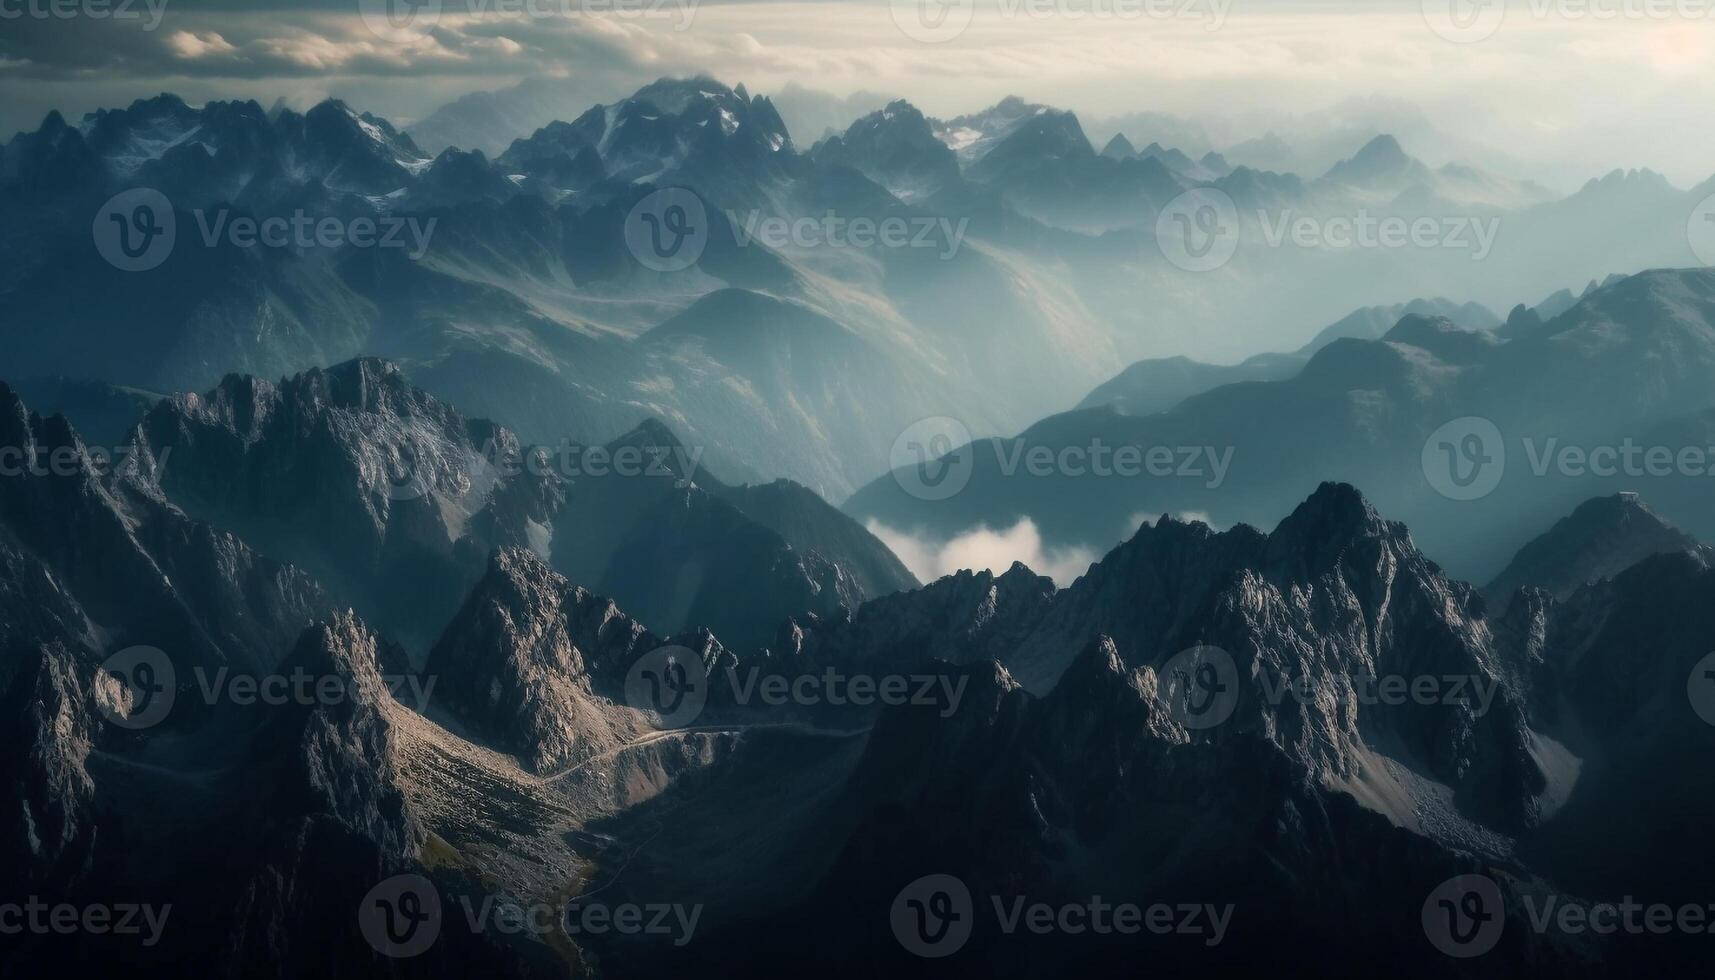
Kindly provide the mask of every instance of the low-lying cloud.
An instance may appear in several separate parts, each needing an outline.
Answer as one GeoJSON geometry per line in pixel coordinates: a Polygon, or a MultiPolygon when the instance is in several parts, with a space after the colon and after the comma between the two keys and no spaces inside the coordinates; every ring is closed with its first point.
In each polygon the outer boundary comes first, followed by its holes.
{"type": "Polygon", "coordinates": [[[1049,577],[1060,589],[1068,586],[1101,557],[1094,549],[1045,547],[1040,532],[1032,520],[1025,518],[1003,531],[981,527],[941,543],[929,542],[871,519],[867,528],[894,552],[921,581],[930,582],[961,570],[990,571],[1003,574],[1015,562],[1021,562],[1037,573],[1049,577]]]}

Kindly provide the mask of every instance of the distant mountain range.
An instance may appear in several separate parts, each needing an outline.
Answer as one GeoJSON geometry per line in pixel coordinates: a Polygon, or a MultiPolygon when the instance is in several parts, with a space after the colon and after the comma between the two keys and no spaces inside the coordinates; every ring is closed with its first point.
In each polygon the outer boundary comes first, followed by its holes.
{"type": "Polygon", "coordinates": [[[1149,415],[1172,408],[1188,398],[1225,385],[1248,381],[1284,380],[1298,374],[1316,353],[1340,339],[1378,340],[1405,316],[1442,317],[1468,330],[1490,330],[1502,325],[1493,313],[1475,304],[1458,304],[1443,298],[1358,310],[1321,331],[1308,344],[1294,352],[1258,354],[1236,365],[1208,365],[1180,357],[1138,362],[1090,393],[1076,408],[1085,409],[1107,406],[1124,415],[1149,415]]]}
{"type": "MultiPolygon", "coordinates": [[[[662,418],[726,475],[753,482],[785,476],[837,500],[886,470],[892,441],[918,418],[950,415],[979,435],[1017,431],[1083,397],[1130,362],[1167,357],[1236,362],[1266,349],[1289,349],[1360,304],[1391,307],[1412,296],[1445,296],[1497,310],[1618,271],[1692,265],[1683,229],[1703,191],[1680,191],[1648,172],[1609,175],[1563,201],[1462,164],[1428,168],[1386,136],[1356,147],[1323,177],[1266,172],[1158,144],[1094,146],[1074,114],[1012,97],[980,113],[939,121],[896,99],[831,136],[793,134],[777,101],[703,78],[660,80],[623,99],[547,122],[495,151],[457,149],[335,101],[305,111],[228,101],[193,107],[167,95],[70,123],[56,115],[0,147],[0,198],[14,218],[0,234],[0,297],[20,329],[0,334],[0,357],[20,382],[59,377],[154,392],[205,390],[233,371],[274,379],[368,355],[396,361],[418,385],[538,442],[614,440],[648,418],[662,418]],[[1470,249],[1302,248],[1276,236],[1300,218],[1319,222],[1360,216],[1498,223],[1491,251],[1475,262],[1470,249]],[[114,193],[139,186],[161,191],[173,207],[177,241],[157,269],[122,273],[91,248],[91,219],[114,193]],[[1157,241],[1157,219],[1185,190],[1224,192],[1235,206],[1242,243],[1227,266],[1199,276],[1173,266],[1157,241]],[[250,247],[212,229],[237,217],[284,218],[301,213],[318,219],[414,221],[422,248],[250,247]],[[646,268],[627,246],[627,216],[658,187],[689,186],[708,215],[701,253],[683,272],[646,268]],[[922,247],[848,247],[764,230],[819,228],[828,217],[900,223],[922,247]],[[756,355],[698,333],[734,316],[792,324],[793,357],[756,355]],[[893,389],[885,400],[861,397],[875,383],[893,389]],[[720,345],[718,368],[699,360],[720,345]]],[[[516,99],[552,104],[562,90],[527,84],[516,99]]],[[[473,98],[469,114],[522,119],[490,108],[473,98]]]]}
{"type": "MultiPolygon", "coordinates": [[[[872,482],[845,504],[853,517],[942,542],[975,527],[1004,528],[1029,518],[1049,544],[1105,546],[1152,513],[1198,513],[1224,525],[1275,520],[1307,486],[1331,475],[1351,482],[1411,521],[1433,557],[1458,574],[1484,580],[1498,574],[1529,528],[1593,495],[1640,490],[1671,520],[1701,538],[1715,537],[1715,513],[1695,497],[1710,468],[1708,392],[1715,372],[1715,272],[1656,271],[1603,285],[1551,320],[1520,315],[1505,333],[1464,328],[1446,319],[1408,315],[1379,339],[1343,338],[1323,347],[1295,372],[1211,388],[1152,415],[1126,416],[1105,405],[1049,417],[1013,439],[981,440],[920,464],[967,481],[956,495],[912,494],[919,480],[905,469],[872,482]],[[1084,461],[1103,446],[1137,453],[1136,466],[1124,473],[1055,466],[1040,474],[1022,465],[1028,459],[1060,460],[1069,449],[1084,461]],[[1436,441],[1455,422],[1454,451],[1473,454],[1449,460],[1436,441]],[[1141,469],[1150,452],[1169,454],[1172,464],[1141,469]],[[1468,479],[1467,488],[1448,482],[1452,473],[1468,479]]],[[[1168,367],[1151,369],[1188,388],[1168,367]]]]}

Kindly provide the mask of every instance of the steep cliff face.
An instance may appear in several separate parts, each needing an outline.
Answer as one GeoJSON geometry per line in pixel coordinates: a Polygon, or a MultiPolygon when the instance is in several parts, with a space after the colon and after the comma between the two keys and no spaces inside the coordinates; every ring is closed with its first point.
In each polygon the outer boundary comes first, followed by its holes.
{"type": "Polygon", "coordinates": [[[918,666],[933,660],[962,664],[985,659],[1001,659],[1028,636],[1056,601],[1053,581],[1016,562],[1006,573],[960,571],[917,590],[892,595],[869,602],[849,616],[825,619],[810,617],[784,625],[774,648],[811,666],[837,664],[852,669],[890,670],[918,666]]]}
{"type": "Polygon", "coordinates": [[[853,609],[869,597],[916,584],[882,544],[802,486],[731,487],[696,469],[697,459],[663,426],[650,422],[604,447],[528,447],[506,428],[462,414],[407,382],[396,364],[364,358],[275,383],[234,374],[210,392],[166,398],[143,420],[136,438],[164,494],[198,518],[240,534],[264,552],[307,568],[341,598],[406,644],[419,661],[499,547],[529,548],[580,584],[617,597],[635,615],[662,631],[709,627],[736,647],[760,650],[786,616],[853,609]]]}
{"type": "Polygon", "coordinates": [[[11,804],[0,821],[0,847],[15,882],[24,889],[65,889],[82,883],[92,871],[97,833],[95,786],[87,768],[97,722],[91,716],[87,672],[80,671],[75,654],[58,643],[0,643],[0,710],[7,744],[13,747],[0,764],[0,781],[11,804]]]}
{"type": "Polygon", "coordinates": [[[429,655],[425,673],[437,681],[437,702],[509,751],[520,754],[537,771],[557,770],[624,744],[652,728],[641,713],[615,699],[631,661],[665,644],[619,610],[614,603],[572,585],[528,552],[507,549],[494,555],[487,572],[429,655]]]}
{"type": "Polygon", "coordinates": [[[1268,535],[1242,525],[1225,533],[1167,518],[1145,527],[1063,591],[1017,567],[1002,577],[963,574],[915,592],[872,603],[848,620],[795,624],[777,645],[813,662],[859,663],[882,655],[897,661],[1000,661],[1024,688],[1040,696],[1056,690],[1075,654],[1106,636],[1123,664],[1156,669],[1184,666],[1183,652],[1213,646],[1219,654],[1189,667],[1230,693],[1216,731],[1263,735],[1328,785],[1347,787],[1410,827],[1419,817],[1395,805],[1411,772],[1447,786],[1458,811],[1481,822],[1517,829],[1537,821],[1548,786],[1525,708],[1528,678],[1521,655],[1495,638],[1480,597],[1420,555],[1405,527],[1385,520],[1351,487],[1327,483],[1268,535]]]}
{"type": "Polygon", "coordinates": [[[170,650],[188,664],[231,664],[255,670],[270,667],[283,657],[299,630],[330,606],[320,586],[299,570],[262,557],[238,537],[193,521],[165,499],[149,479],[150,458],[90,450],[62,416],[45,419],[33,414],[0,382],[0,453],[6,453],[7,475],[0,479],[0,552],[6,553],[14,606],[1,630],[39,640],[65,640],[105,656],[128,645],[145,644],[170,650]]]}
{"type": "Polygon", "coordinates": [[[234,878],[226,946],[229,967],[238,973],[289,976],[319,969],[336,970],[364,952],[350,925],[366,891],[389,876],[416,868],[426,831],[407,804],[396,762],[396,736],[387,715],[391,697],[381,677],[377,637],[348,613],[307,629],[282,669],[336,685],[342,696],[320,704],[282,704],[262,719],[240,764],[227,778],[251,788],[232,787],[229,796],[238,814],[254,831],[231,843],[247,858],[246,874],[234,878]],[[324,934],[326,944],[307,943],[304,938],[324,934]]]}
{"type": "Polygon", "coordinates": [[[1707,885],[1700,869],[1715,857],[1701,828],[1715,817],[1715,794],[1699,774],[1715,745],[1715,572],[1689,553],[1656,555],[1604,582],[1584,588],[1544,611],[1539,703],[1550,730],[1581,761],[1577,784],[1560,812],[1520,849],[1529,859],[1555,869],[1570,884],[1596,891],[1626,888],[1662,895],[1662,900],[1698,902],[1707,885]],[[1672,841],[1673,861],[1660,861],[1662,842],[1672,841]]]}
{"type": "Polygon", "coordinates": [[[470,420],[407,383],[396,366],[378,360],[357,360],[276,382],[231,375],[210,393],[178,395],[163,401],[141,422],[137,439],[157,463],[152,474],[167,495],[193,515],[238,533],[269,554],[309,569],[349,602],[412,645],[425,648],[478,575],[494,547],[534,544],[545,549],[549,525],[560,504],[560,489],[553,475],[523,464],[523,448],[511,431],[482,420],[470,420]]]}
{"type": "MultiPolygon", "coordinates": [[[[1219,736],[1185,726],[1154,668],[1126,666],[1113,642],[1101,637],[1074,659],[1051,695],[1039,698],[1022,689],[998,663],[977,663],[953,670],[966,694],[950,714],[939,704],[890,708],[879,721],[837,805],[864,816],[844,839],[835,866],[802,904],[736,930],[721,947],[701,952],[696,962],[717,972],[747,963],[782,962],[820,949],[841,976],[879,969],[914,976],[945,969],[1023,977],[1072,968],[1105,974],[1133,970],[1141,957],[1154,969],[1197,971],[1278,968],[1285,948],[1296,971],[1386,969],[1405,976],[1446,975],[1446,960],[1399,956],[1401,950],[1424,949],[1424,898],[1454,875],[1488,872],[1508,881],[1505,936],[1473,974],[1503,976],[1526,965],[1570,975],[1594,975],[1577,944],[1532,934],[1518,895],[1541,884],[1515,864],[1472,856],[1400,827],[1347,793],[1324,785],[1296,757],[1260,733],[1219,736]],[[967,895],[948,906],[959,930],[930,943],[911,933],[910,898],[927,904],[930,877],[967,895]],[[1162,928],[1124,935],[1110,927],[1115,908],[1167,909],[1162,928]],[[1008,920],[1009,911],[1039,905],[1075,908],[1080,916],[1039,929],[1008,920]],[[1105,933],[1088,916],[1108,915],[1105,933]]],[[[656,966],[689,966],[691,959],[662,950],[656,966]]]]}
{"type": "Polygon", "coordinates": [[[858,608],[865,600],[914,587],[918,583],[877,538],[805,487],[784,480],[758,486],[733,486],[700,468],[700,450],[685,446],[666,426],[650,420],[595,452],[586,450],[567,489],[563,518],[555,524],[551,564],[574,581],[620,600],[628,611],[662,632],[708,627],[736,650],[754,652],[768,646],[785,618],[810,614],[829,616],[858,608]]]}

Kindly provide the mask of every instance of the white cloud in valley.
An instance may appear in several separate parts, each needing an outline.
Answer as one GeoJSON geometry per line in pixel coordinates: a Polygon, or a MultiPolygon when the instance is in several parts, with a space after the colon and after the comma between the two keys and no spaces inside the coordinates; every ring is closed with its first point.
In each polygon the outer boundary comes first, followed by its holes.
{"type": "Polygon", "coordinates": [[[867,524],[869,531],[890,548],[920,581],[929,582],[962,570],[1005,572],[1016,562],[1021,562],[1037,573],[1049,577],[1060,589],[1069,586],[1101,557],[1095,550],[1084,548],[1045,548],[1039,530],[1031,520],[1025,518],[1003,531],[981,527],[940,543],[930,542],[872,520],[867,524]]]}

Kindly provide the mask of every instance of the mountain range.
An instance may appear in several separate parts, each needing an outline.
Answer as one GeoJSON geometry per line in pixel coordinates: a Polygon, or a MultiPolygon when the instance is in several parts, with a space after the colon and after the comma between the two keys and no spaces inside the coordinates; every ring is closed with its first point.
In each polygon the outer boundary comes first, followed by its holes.
{"type": "Polygon", "coordinates": [[[7,975],[565,977],[1129,974],[1660,977],[1704,966],[1715,797],[1705,777],[1715,741],[1715,281],[1696,219],[1708,194],[1639,170],[1597,177],[1573,195],[1414,125],[1399,138],[1355,124],[1217,147],[1198,126],[1155,112],[1098,121],[1020,97],[947,119],[891,94],[756,93],[706,76],[663,78],[628,94],[597,74],[468,96],[406,126],[334,99],[307,108],[162,96],[43,125],[0,146],[0,534],[0,854],[0,939],[7,975]],[[127,915],[125,928],[87,928],[92,909],[127,915]],[[1338,238],[1407,228],[1405,245],[1338,238]]]}
{"type": "MultiPolygon", "coordinates": [[[[928,873],[954,876],[983,913],[992,894],[1055,904],[1096,893],[1112,905],[1195,902],[1203,925],[1147,939],[1157,963],[1257,969],[1295,936],[1294,968],[1382,967],[1417,949],[1407,974],[1441,975],[1420,909],[1446,879],[1480,874],[1495,888],[1504,930],[1472,972],[1500,976],[1528,968],[1591,976],[1676,968],[1698,954],[1692,937],[1566,935],[1529,926],[1545,894],[1587,905],[1640,893],[1659,903],[1696,901],[1708,857],[1694,832],[1715,805],[1695,766],[1715,736],[1686,697],[1715,583],[1705,562],[1686,552],[1653,555],[1566,593],[1522,552],[1518,586],[1502,606],[1446,575],[1351,486],[1322,484],[1271,532],[1160,518],[1061,591],[1026,569],[963,574],[828,615],[809,610],[783,619],[767,653],[732,651],[705,628],[665,641],[608,599],[573,585],[527,547],[495,547],[422,661],[338,606],[364,599],[348,579],[321,584],[182,511],[154,478],[177,462],[155,451],[105,474],[66,420],[33,414],[6,388],[5,445],[77,463],[1,484],[0,703],[18,745],[0,772],[18,802],[2,834],[22,886],[47,899],[170,901],[171,914],[146,950],[36,933],[13,952],[19,969],[127,963],[152,974],[195,962],[216,975],[382,969],[384,948],[415,974],[653,976],[670,969],[766,971],[817,954],[839,975],[926,968],[888,928],[888,907],[928,873]],[[479,928],[467,909],[589,902],[680,910],[684,936],[479,928]],[[753,669],[784,678],[911,676],[932,679],[934,696],[885,706],[748,700],[718,679],[753,669]],[[625,682],[668,641],[710,684],[702,718],[678,726],[636,704],[625,682]],[[403,889],[433,902],[432,956],[370,938],[362,909],[403,889]],[[248,701],[204,688],[223,665],[246,676],[305,676],[337,694],[304,701],[248,701]],[[111,647],[144,642],[163,658],[168,711],[154,718],[111,647]],[[1210,719],[1182,678],[1205,667],[1234,688],[1210,719]],[[1377,698],[1372,683],[1393,676],[1452,686],[1414,699],[1377,698]],[[49,529],[86,529],[70,543],[49,529]]],[[[1136,956],[1133,942],[1014,933],[980,914],[952,954],[961,968],[1024,976],[1054,962],[1107,971],[1136,956]]],[[[1649,550],[1641,523],[1588,518],[1583,507],[1554,536],[1583,539],[1592,568],[1649,550]]],[[[365,477],[329,456],[314,437],[292,445],[261,438],[256,450],[361,496],[365,477]]],[[[292,383],[324,403],[357,382],[420,415],[377,365],[362,362],[292,383]]],[[[381,455],[388,434],[347,421],[348,443],[381,455]]]]}
{"type": "Polygon", "coordinates": [[[1611,175],[1562,200],[1461,164],[1429,169],[1380,136],[1320,177],[1264,172],[1151,144],[1144,151],[1097,153],[1074,114],[1012,97],[983,112],[937,121],[898,100],[859,118],[834,138],[795,138],[773,100],[706,78],[666,79],[490,150],[443,147],[337,101],[302,112],[241,101],[191,106],[168,94],[70,122],[56,115],[0,147],[0,198],[17,218],[0,236],[0,295],[20,329],[0,337],[0,354],[19,385],[58,377],[150,391],[204,390],[232,371],[277,379],[363,355],[393,359],[421,386],[537,441],[611,441],[649,417],[665,420],[730,474],[754,482],[784,475],[838,500],[886,470],[893,438],[922,417],[952,415],[980,434],[1021,431],[1141,358],[1243,359],[1262,349],[1292,349],[1359,305],[1395,306],[1408,296],[1448,296],[1498,309],[1610,274],[1690,264],[1681,231],[1699,196],[1644,172],[1611,175]],[[1500,223],[1490,251],[1475,262],[1469,249],[1304,248],[1270,241],[1284,223],[1365,216],[1500,223]],[[178,239],[161,265],[141,274],[117,270],[90,248],[89,219],[116,190],[158,189],[173,207],[178,239]],[[1218,190],[1234,201],[1243,243],[1227,267],[1198,276],[1172,266],[1156,241],[1157,218],[1188,188],[1218,190]],[[626,246],[626,215],[656,187],[691,187],[708,216],[706,242],[694,265],[668,274],[644,267],[626,246]],[[422,248],[245,247],[213,229],[235,217],[282,218],[302,212],[317,219],[416,221],[422,248]],[[794,357],[734,357],[709,371],[683,317],[718,322],[741,309],[745,318],[800,320],[794,357]],[[758,235],[767,226],[820,229],[826,217],[900,222],[923,247],[841,247],[825,234],[758,235]],[[826,357],[859,364],[859,381],[812,367],[826,357]],[[858,393],[879,382],[896,390],[879,404],[860,405],[858,393]]]}
{"type": "Polygon", "coordinates": [[[1592,496],[1639,490],[1670,520],[1702,538],[1715,534],[1709,509],[1695,500],[1709,470],[1707,391],[1715,365],[1714,276],[1707,270],[1653,271],[1602,285],[1552,320],[1520,316],[1507,331],[1470,330],[1447,319],[1408,314],[1379,339],[1342,338],[1318,350],[1295,374],[1212,387],[1153,414],[1121,415],[1109,403],[1052,416],[1012,438],[979,440],[915,464],[958,474],[957,494],[921,494],[917,474],[907,466],[862,488],[844,507],[852,516],[931,541],[944,541],[978,527],[1006,528],[1028,518],[1048,544],[1105,546],[1150,513],[1199,513],[1221,526],[1277,520],[1298,496],[1329,476],[1349,481],[1416,528],[1430,554],[1456,573],[1484,582],[1495,575],[1547,515],[1563,511],[1592,496]],[[1130,472],[1059,469],[1035,473],[1026,458],[1058,460],[1069,450],[1087,461],[1103,449],[1110,455],[1125,446],[1136,458],[1130,472]],[[1167,452],[1167,465],[1143,468],[1148,453],[1167,452]]]}

